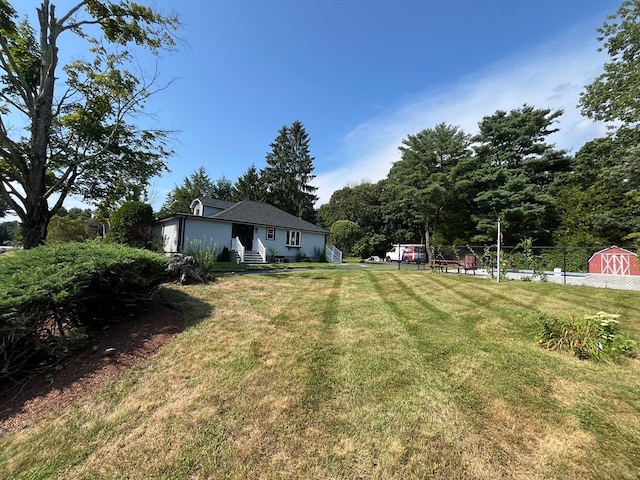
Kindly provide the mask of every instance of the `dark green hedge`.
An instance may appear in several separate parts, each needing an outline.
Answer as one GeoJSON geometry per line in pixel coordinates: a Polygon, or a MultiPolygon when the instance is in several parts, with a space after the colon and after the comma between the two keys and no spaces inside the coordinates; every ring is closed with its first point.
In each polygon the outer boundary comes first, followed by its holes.
{"type": "Polygon", "coordinates": [[[167,280],[166,268],[170,260],[161,255],[120,245],[94,242],[49,245],[0,257],[0,392],[27,374],[55,362],[69,351],[71,340],[80,338],[91,328],[127,318],[153,293],[158,285],[167,280]]]}

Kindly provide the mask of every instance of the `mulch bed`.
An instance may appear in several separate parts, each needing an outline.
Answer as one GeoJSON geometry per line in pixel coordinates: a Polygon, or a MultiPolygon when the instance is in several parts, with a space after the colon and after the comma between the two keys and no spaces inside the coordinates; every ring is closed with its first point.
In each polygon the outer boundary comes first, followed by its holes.
{"type": "Polygon", "coordinates": [[[110,381],[119,377],[132,368],[142,364],[162,347],[173,340],[184,329],[184,321],[179,311],[155,302],[149,306],[149,310],[134,318],[123,322],[111,324],[90,341],[87,347],[65,361],[60,369],[55,369],[46,374],[31,379],[27,383],[0,396],[0,435],[26,428],[35,421],[51,411],[68,407],[78,398],[92,393],[110,381]]]}

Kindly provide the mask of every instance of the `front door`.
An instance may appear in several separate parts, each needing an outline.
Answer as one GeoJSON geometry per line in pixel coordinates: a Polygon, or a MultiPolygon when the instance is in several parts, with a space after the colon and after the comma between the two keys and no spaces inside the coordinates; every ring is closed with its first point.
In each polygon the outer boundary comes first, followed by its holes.
{"type": "Polygon", "coordinates": [[[252,225],[238,224],[232,224],[232,237],[237,237],[240,241],[244,247],[246,251],[253,251],[253,240],[254,228],[252,225]]]}

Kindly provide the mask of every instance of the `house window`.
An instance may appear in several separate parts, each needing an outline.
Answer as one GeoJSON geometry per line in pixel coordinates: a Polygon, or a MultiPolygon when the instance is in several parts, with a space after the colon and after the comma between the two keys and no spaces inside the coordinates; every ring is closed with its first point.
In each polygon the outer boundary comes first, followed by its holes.
{"type": "Polygon", "coordinates": [[[291,247],[300,247],[301,232],[297,231],[287,231],[286,240],[286,246],[291,247]]]}
{"type": "Polygon", "coordinates": [[[267,228],[266,233],[266,240],[270,240],[271,241],[275,240],[275,228],[267,228]]]}
{"type": "Polygon", "coordinates": [[[201,206],[199,205],[197,205],[194,210],[194,215],[199,216],[201,215],[201,206]]]}

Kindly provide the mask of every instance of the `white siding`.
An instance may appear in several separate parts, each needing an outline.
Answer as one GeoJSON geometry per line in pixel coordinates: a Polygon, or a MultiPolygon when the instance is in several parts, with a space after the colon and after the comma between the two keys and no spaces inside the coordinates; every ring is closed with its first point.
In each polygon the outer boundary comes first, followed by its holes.
{"type": "Polygon", "coordinates": [[[232,225],[229,223],[216,222],[204,219],[189,217],[185,223],[184,240],[183,249],[187,249],[190,241],[195,240],[203,242],[207,246],[217,243],[218,249],[218,253],[222,251],[224,247],[231,249],[231,235],[232,225]]]}
{"type": "Polygon", "coordinates": [[[209,206],[204,206],[204,209],[203,216],[208,217],[206,216],[211,216],[225,210],[222,208],[215,207],[209,206]]]}
{"type": "MultiPolygon", "coordinates": [[[[200,241],[206,246],[216,245],[219,253],[226,247],[232,250],[232,223],[215,221],[202,217],[179,217],[166,220],[154,227],[154,233],[157,237],[162,238],[165,252],[182,252],[188,249],[190,241],[200,241]],[[179,225],[183,222],[182,231],[179,225]]],[[[273,255],[284,258],[291,262],[295,262],[297,257],[304,256],[313,259],[316,251],[324,253],[325,241],[325,235],[323,234],[300,231],[300,247],[286,247],[286,229],[275,228],[275,240],[266,240],[267,234],[267,226],[258,226],[254,232],[254,248],[257,249],[257,240],[259,239],[265,247],[268,259],[273,255]]]]}
{"type": "Polygon", "coordinates": [[[171,253],[178,252],[179,248],[179,228],[180,218],[173,218],[153,227],[153,233],[155,238],[162,239],[163,248],[164,252],[171,253]]]}
{"type": "Polygon", "coordinates": [[[211,216],[224,210],[224,208],[209,206],[203,204],[199,199],[195,199],[191,205],[193,215],[206,217],[211,216]]]}
{"type": "Polygon", "coordinates": [[[295,262],[298,255],[307,257],[312,259],[316,252],[315,248],[324,255],[325,241],[325,236],[322,234],[301,231],[301,247],[286,247],[286,237],[287,229],[275,228],[275,240],[267,240],[267,227],[260,226],[254,236],[254,240],[259,238],[267,250],[268,258],[273,255],[285,258],[291,262],[295,262]],[[277,249],[277,253],[273,252],[277,249]]]}

